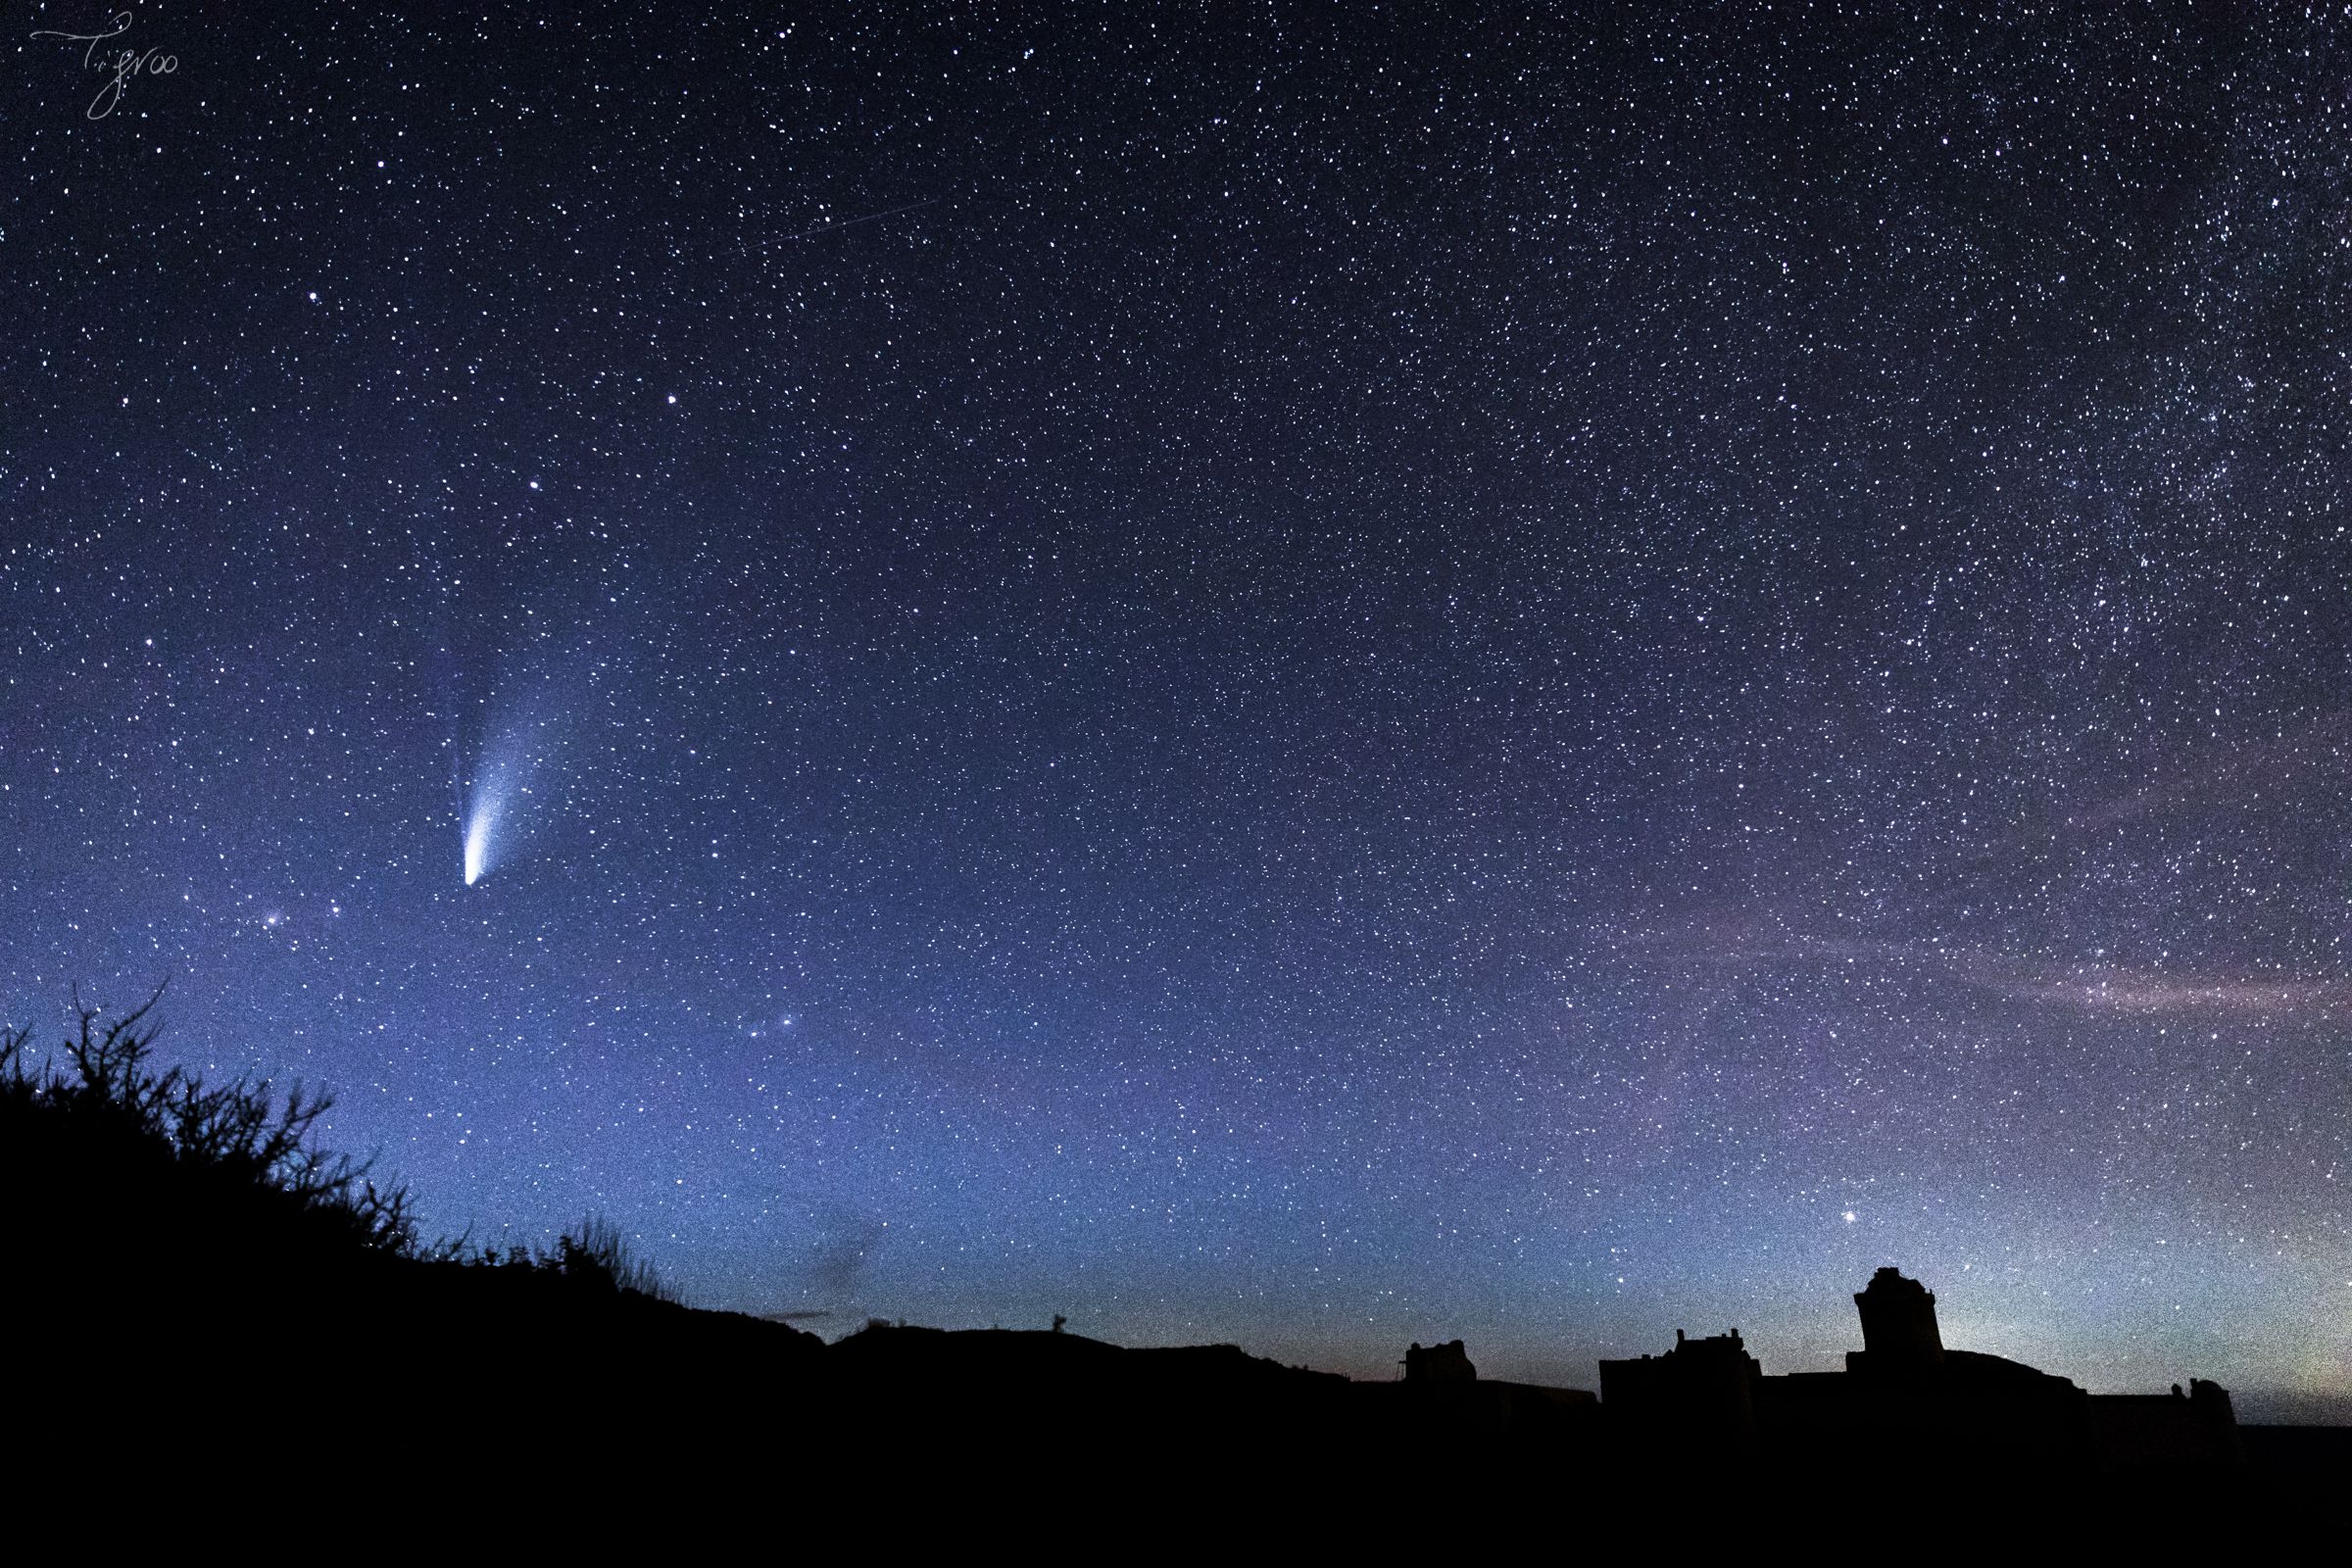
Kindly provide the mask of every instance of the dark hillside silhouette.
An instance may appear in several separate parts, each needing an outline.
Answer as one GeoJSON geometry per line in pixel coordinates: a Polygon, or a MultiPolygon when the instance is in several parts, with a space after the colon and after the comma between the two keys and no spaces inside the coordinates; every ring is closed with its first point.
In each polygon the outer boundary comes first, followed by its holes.
{"type": "Polygon", "coordinates": [[[11,1282],[1,1322],[14,1346],[55,1349],[22,1356],[13,1391],[28,1409],[97,1426],[198,1415],[210,1442],[254,1442],[304,1416],[287,1399],[340,1409],[377,1432],[449,1423],[456,1407],[480,1431],[520,1424],[560,1432],[593,1412],[604,1424],[697,1377],[754,1392],[761,1370],[820,1348],[813,1335],[731,1314],[688,1311],[627,1249],[616,1228],[590,1218],[544,1251],[501,1253],[420,1241],[408,1190],[377,1185],[366,1164],[318,1149],[311,1134],[330,1099],[243,1080],[219,1086],[157,1063],[151,1003],[110,1023],[84,1008],[58,1053],[36,1059],[25,1031],[0,1032],[0,1211],[11,1282]]]}

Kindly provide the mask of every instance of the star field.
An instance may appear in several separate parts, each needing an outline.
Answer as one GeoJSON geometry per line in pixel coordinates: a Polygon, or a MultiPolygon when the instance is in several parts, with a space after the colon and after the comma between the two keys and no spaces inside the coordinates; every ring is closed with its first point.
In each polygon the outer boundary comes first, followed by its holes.
{"type": "Polygon", "coordinates": [[[1770,1372],[1832,1366],[1856,1337],[1847,1296],[1891,1261],[1938,1293],[1946,1340],[2117,1390],[2218,1377],[2251,1419],[2352,1410],[2352,17],[2340,8],[1745,6],[1733,8],[1090,7],[1022,14],[794,6],[747,20],[590,6],[425,21],[304,9],[138,6],[123,45],[177,61],[109,86],[75,41],[104,8],[43,5],[9,39],[0,454],[0,1004],[46,1030],[71,995],[127,1004],[170,975],[167,1044],[209,1071],[296,1076],[338,1092],[329,1137],[412,1182],[432,1227],[504,1243],[606,1213],[699,1305],[1072,1329],[1133,1344],[1206,1341],[1374,1377],[1413,1340],[1464,1338],[1485,1374],[1591,1387],[1594,1362],[1738,1323],[1770,1372]]]}

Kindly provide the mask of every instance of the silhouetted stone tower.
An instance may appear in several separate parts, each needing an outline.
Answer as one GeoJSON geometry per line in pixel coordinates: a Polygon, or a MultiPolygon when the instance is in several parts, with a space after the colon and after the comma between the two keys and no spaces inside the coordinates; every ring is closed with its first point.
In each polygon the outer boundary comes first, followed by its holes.
{"type": "Polygon", "coordinates": [[[1884,1373],[1907,1372],[1940,1366],[1945,1358],[1935,1310],[1935,1297],[1920,1282],[1904,1277],[1895,1267],[1878,1268],[1865,1290],[1854,1297],[1862,1321],[1864,1352],[1873,1371],[1884,1373]]]}
{"type": "Polygon", "coordinates": [[[1458,1340],[1425,1348],[1416,1342],[1409,1347],[1404,1362],[1406,1381],[1414,1383],[1445,1384],[1476,1382],[1476,1368],[1467,1356],[1464,1342],[1458,1340]]]}

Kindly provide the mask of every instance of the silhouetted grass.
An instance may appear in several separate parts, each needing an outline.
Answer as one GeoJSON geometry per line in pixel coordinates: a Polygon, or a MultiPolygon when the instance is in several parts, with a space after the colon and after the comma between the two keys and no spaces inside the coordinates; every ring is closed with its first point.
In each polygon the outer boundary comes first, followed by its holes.
{"type": "Polygon", "coordinates": [[[650,1263],[638,1257],[614,1222],[591,1214],[561,1236],[554,1246],[535,1250],[514,1246],[503,1252],[493,1248],[473,1249],[463,1240],[442,1246],[435,1255],[475,1268],[524,1271],[559,1280],[570,1288],[592,1295],[630,1295],[671,1304],[684,1304],[682,1296],[659,1275],[650,1263]]]}

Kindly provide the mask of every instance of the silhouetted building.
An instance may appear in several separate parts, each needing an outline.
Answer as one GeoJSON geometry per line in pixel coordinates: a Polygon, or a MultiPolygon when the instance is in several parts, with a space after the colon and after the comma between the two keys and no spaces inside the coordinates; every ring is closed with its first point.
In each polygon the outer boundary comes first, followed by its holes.
{"type": "Polygon", "coordinates": [[[2192,1378],[2187,1395],[2176,1384],[2168,1396],[2108,1396],[2091,1397],[2092,1428],[2102,1455],[2110,1467],[2131,1469],[2195,1466],[2238,1466],[2244,1459],[2231,1399],[2227,1390],[2208,1380],[2192,1378]]]}
{"type": "Polygon", "coordinates": [[[1620,1417],[1619,1430],[1631,1443],[1647,1447],[1667,1446],[1713,1458],[1745,1458],[1754,1452],[1758,1437],[1758,1389],[1763,1380],[1759,1364],[1747,1351],[1737,1327],[1725,1334],[1692,1340],[1678,1328],[1676,1347],[1664,1355],[1599,1362],[1603,1407],[1620,1417]]]}
{"type": "Polygon", "coordinates": [[[1874,1369],[1886,1372],[1910,1372],[1943,1364],[1945,1355],[1935,1312],[1936,1297],[1919,1282],[1905,1277],[1894,1267],[1881,1267],[1864,1290],[1853,1297],[1861,1317],[1864,1350],[1847,1353],[1848,1371],[1862,1371],[1867,1357],[1874,1369]]]}
{"type": "Polygon", "coordinates": [[[1380,1434],[1376,1442],[1392,1455],[1426,1461],[1472,1451],[1559,1454],[1588,1448],[1598,1432],[1599,1408],[1592,1393],[1480,1378],[1461,1340],[1431,1346],[1411,1345],[1403,1357],[1403,1380],[1353,1385],[1350,1432],[1360,1438],[1380,1434]]]}
{"type": "Polygon", "coordinates": [[[1614,1435],[1635,1451],[1691,1459],[1762,1457],[1788,1465],[1834,1464],[1843,1473],[1888,1477],[2006,1470],[2057,1474],[2162,1466],[2229,1466],[2240,1462],[2235,1421],[2227,1390],[2198,1379],[2187,1397],[2092,1396],[2068,1380],[1998,1356],[1944,1348],[1931,1291],[1892,1268],[1881,1268],[1854,1299],[1862,1321],[1864,1348],[1847,1354],[1845,1371],[1765,1376],[1737,1332],[1693,1341],[1678,1331],[1676,1348],[1665,1355],[1600,1362],[1603,1412],[1614,1435]]]}
{"type": "Polygon", "coordinates": [[[1415,1383],[1473,1383],[1477,1377],[1476,1368],[1467,1356],[1464,1342],[1458,1339],[1448,1343],[1425,1348],[1415,1342],[1409,1347],[1404,1361],[1405,1381],[1415,1383]]]}

